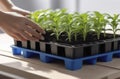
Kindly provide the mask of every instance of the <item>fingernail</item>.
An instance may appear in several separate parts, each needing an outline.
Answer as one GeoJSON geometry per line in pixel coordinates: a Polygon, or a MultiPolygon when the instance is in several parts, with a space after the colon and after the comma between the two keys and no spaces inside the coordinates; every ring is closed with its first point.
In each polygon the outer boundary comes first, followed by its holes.
{"type": "Polygon", "coordinates": [[[44,37],[42,35],[40,39],[43,40],[44,40],[44,37]]]}

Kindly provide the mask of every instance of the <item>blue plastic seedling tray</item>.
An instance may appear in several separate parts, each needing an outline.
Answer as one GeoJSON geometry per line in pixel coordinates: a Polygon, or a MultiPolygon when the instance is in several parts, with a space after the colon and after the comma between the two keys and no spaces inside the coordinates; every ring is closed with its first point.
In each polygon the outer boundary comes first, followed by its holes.
{"type": "Polygon", "coordinates": [[[43,52],[36,51],[32,50],[19,47],[15,46],[10,46],[12,47],[13,55],[21,55],[25,57],[25,58],[29,58],[30,57],[34,54],[36,53],[36,54],[40,55],[40,60],[43,62],[47,63],[51,62],[55,59],[62,60],[65,62],[65,67],[70,70],[77,70],[82,68],[83,62],[86,62],[88,64],[92,64],[92,65],[96,64],[97,60],[104,62],[112,61],[113,55],[117,57],[120,57],[120,50],[110,52],[102,54],[100,54],[92,56],[75,59],[72,59],[64,57],[54,55],[45,53],[43,52]]]}

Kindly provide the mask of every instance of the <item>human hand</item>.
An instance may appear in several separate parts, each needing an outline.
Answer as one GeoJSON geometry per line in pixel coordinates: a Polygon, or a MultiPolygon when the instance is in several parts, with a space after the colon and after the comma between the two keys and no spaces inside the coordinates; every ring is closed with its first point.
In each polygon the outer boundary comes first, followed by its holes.
{"type": "Polygon", "coordinates": [[[11,0],[0,0],[0,7],[1,5],[0,9],[1,11],[10,12],[15,12],[20,14],[24,16],[25,16],[30,14],[30,12],[20,8],[14,5],[11,0]]]}
{"type": "Polygon", "coordinates": [[[24,16],[29,15],[30,15],[30,12],[26,10],[24,10],[15,6],[10,9],[11,12],[15,12],[20,14],[24,16]]]}
{"type": "Polygon", "coordinates": [[[41,35],[46,33],[45,32],[45,31],[39,27],[40,26],[36,24],[27,18],[24,17],[24,16],[12,13],[13,12],[9,12],[3,13],[5,12],[0,12],[0,25],[2,26],[0,26],[7,34],[11,36],[16,40],[24,41],[31,40],[38,41],[39,39],[43,40],[45,38],[41,35]]]}

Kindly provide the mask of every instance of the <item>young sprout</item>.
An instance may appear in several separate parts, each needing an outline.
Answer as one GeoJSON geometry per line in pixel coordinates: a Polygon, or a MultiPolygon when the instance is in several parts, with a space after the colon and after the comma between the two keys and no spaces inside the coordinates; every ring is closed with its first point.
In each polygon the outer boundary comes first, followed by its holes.
{"type": "MultiPolygon", "coordinates": [[[[92,14],[91,19],[93,22],[93,27],[92,27],[94,31],[95,31],[97,35],[97,39],[100,39],[100,35],[104,27],[104,29],[105,29],[107,21],[104,17],[104,15],[99,12],[95,11],[93,15],[92,14]]],[[[104,32],[105,32],[105,31],[104,30],[104,32]]]]}
{"type": "Polygon", "coordinates": [[[57,10],[54,12],[53,19],[52,19],[54,23],[54,27],[52,28],[55,30],[53,30],[57,40],[59,40],[59,38],[61,34],[62,32],[63,34],[64,28],[62,25],[63,25],[63,19],[61,17],[65,15],[66,15],[66,9],[60,9],[62,10],[57,10]]]}
{"type": "Polygon", "coordinates": [[[104,19],[102,20],[102,24],[100,24],[104,27],[103,28],[104,37],[106,37],[106,29],[107,31],[106,27],[108,23],[109,25],[109,21],[107,17],[108,14],[106,13],[103,14],[104,19]]]}
{"type": "Polygon", "coordinates": [[[120,23],[119,14],[114,14],[113,16],[109,15],[108,19],[112,20],[108,23],[110,24],[112,29],[107,29],[113,31],[113,35],[114,39],[116,36],[116,32],[119,30],[120,30],[118,27],[119,23],[120,23]]]}
{"type": "Polygon", "coordinates": [[[85,41],[86,41],[87,36],[88,32],[93,31],[95,31],[97,35],[97,39],[100,39],[100,36],[101,32],[104,32],[104,38],[106,35],[106,30],[112,30],[113,32],[113,37],[115,38],[116,33],[119,29],[118,30],[118,25],[120,21],[119,16],[118,14],[114,14],[114,16],[110,16],[109,14],[101,14],[101,13],[96,11],[91,14],[88,13],[88,12],[80,14],[81,13],[76,12],[71,14],[66,12],[68,11],[65,9],[61,9],[55,10],[47,9],[45,10],[41,10],[33,12],[30,17],[31,19],[32,20],[41,26],[44,30],[49,32],[49,31],[53,33],[50,35],[54,35],[56,36],[56,40],[59,41],[59,38],[62,33],[63,33],[67,34],[67,38],[68,42],[72,42],[72,41],[73,36],[75,41],[77,41],[78,38],[76,37],[80,34],[82,34],[84,42],[85,41]],[[106,29],[106,26],[108,22],[111,25],[112,29],[106,29]],[[106,15],[108,16],[106,19],[106,15]]]}
{"type": "Polygon", "coordinates": [[[76,12],[72,14],[72,22],[71,27],[73,30],[73,35],[72,35],[74,38],[76,42],[77,40],[77,36],[80,32],[79,28],[78,30],[79,26],[80,22],[79,23],[80,17],[79,19],[79,14],[80,13],[76,12]]]}
{"type": "Polygon", "coordinates": [[[68,15],[65,15],[61,18],[65,18],[63,19],[64,23],[63,21],[64,27],[64,29],[68,36],[68,41],[71,42],[72,38],[73,31],[72,26],[73,21],[71,20],[73,20],[72,17],[74,15],[70,14],[66,14],[68,15]]]}
{"type": "Polygon", "coordinates": [[[81,32],[83,36],[83,40],[86,41],[87,33],[91,31],[92,22],[91,21],[89,17],[88,13],[82,13],[84,14],[80,14],[80,21],[79,19],[80,23],[78,30],[79,29],[80,29],[80,33],[81,32]]]}

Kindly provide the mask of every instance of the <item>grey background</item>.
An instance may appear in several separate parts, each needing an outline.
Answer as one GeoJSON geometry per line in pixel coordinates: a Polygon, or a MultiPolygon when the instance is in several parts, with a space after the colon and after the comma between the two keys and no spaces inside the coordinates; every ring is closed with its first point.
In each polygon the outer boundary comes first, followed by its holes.
{"type": "Polygon", "coordinates": [[[32,11],[39,9],[44,9],[49,8],[49,0],[12,0],[12,1],[15,5],[19,7],[27,10],[32,11]]]}
{"type": "Polygon", "coordinates": [[[66,8],[70,11],[76,11],[83,12],[90,11],[94,11],[96,10],[102,12],[116,13],[120,13],[120,0],[12,0],[15,4],[17,6],[30,11],[34,11],[40,9],[45,9],[50,8],[54,9],[61,8],[66,8]]]}
{"type": "Polygon", "coordinates": [[[34,11],[40,9],[46,9],[50,8],[54,9],[63,8],[67,8],[69,11],[73,12],[77,10],[76,4],[77,0],[28,0],[30,1],[26,0],[12,0],[15,5],[22,8],[30,11],[34,11]]]}
{"type": "Polygon", "coordinates": [[[54,9],[63,8],[67,8],[68,10],[68,11],[72,12],[76,11],[81,12],[92,11],[96,11],[96,10],[101,12],[105,12],[113,14],[116,13],[120,13],[120,0],[12,0],[13,3],[17,6],[26,10],[33,11],[41,9],[46,9],[50,8],[54,9]]]}

